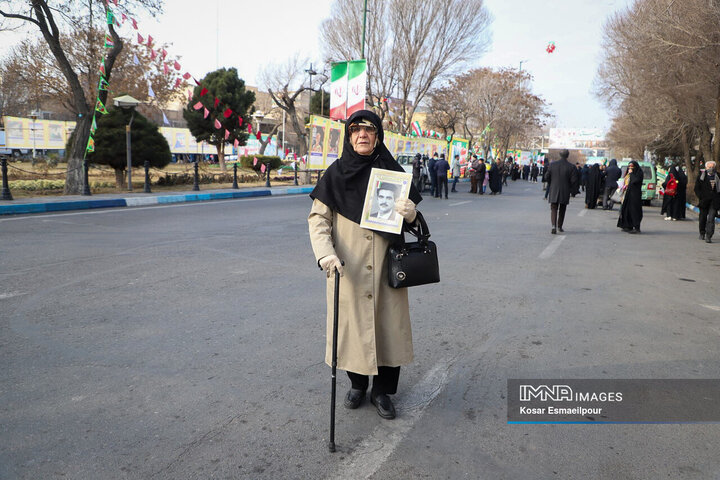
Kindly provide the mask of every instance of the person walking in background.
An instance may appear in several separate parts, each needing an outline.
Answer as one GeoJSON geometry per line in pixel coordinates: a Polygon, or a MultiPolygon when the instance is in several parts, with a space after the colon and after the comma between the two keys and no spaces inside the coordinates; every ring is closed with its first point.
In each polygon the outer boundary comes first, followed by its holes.
{"type": "Polygon", "coordinates": [[[438,160],[437,156],[437,152],[428,160],[428,176],[430,180],[431,184],[431,188],[430,195],[434,197],[437,196],[437,176],[435,166],[438,160]]]}
{"type": "Polygon", "coordinates": [[[456,187],[460,177],[461,170],[460,159],[459,155],[455,155],[453,161],[451,168],[452,172],[453,182],[451,192],[457,192],[456,187]]]}
{"type": "Polygon", "coordinates": [[[577,181],[574,186],[572,192],[571,190],[571,195],[573,198],[580,193],[580,181],[582,172],[582,168],[578,162],[576,165],[577,181]]]}
{"type": "Polygon", "coordinates": [[[449,170],[450,170],[450,166],[446,160],[444,154],[440,154],[440,159],[436,162],[435,166],[436,176],[437,176],[436,183],[436,198],[442,198],[442,192],[444,186],[444,198],[448,200],[448,179],[447,175],[449,170]]]}
{"type": "Polygon", "coordinates": [[[423,168],[422,158],[420,153],[416,153],[412,165],[413,183],[418,191],[422,191],[421,184],[420,184],[422,176],[422,166],[423,168]]]}
{"type": "Polygon", "coordinates": [[[551,223],[552,225],[551,234],[556,234],[558,230],[563,233],[563,227],[566,209],[569,202],[570,195],[578,182],[578,176],[577,169],[568,162],[569,151],[565,149],[560,152],[560,158],[550,164],[546,177],[548,182],[548,201],[551,206],[551,223]]]}
{"type": "Polygon", "coordinates": [[[580,185],[582,188],[583,193],[586,190],[587,178],[589,171],[589,167],[586,163],[582,166],[581,173],[580,185]]]}
{"type": "Polygon", "coordinates": [[[539,168],[537,164],[538,163],[533,163],[530,174],[532,183],[537,183],[537,181],[539,173],[539,168]]]}
{"type": "Polygon", "coordinates": [[[661,209],[661,213],[666,215],[665,220],[677,221],[685,218],[686,207],[687,177],[681,169],[673,165],[670,169],[662,186],[664,190],[663,201],[661,209]]]}
{"type": "MultiPolygon", "coordinates": [[[[381,417],[387,419],[395,418],[396,412],[390,397],[397,389],[401,366],[413,361],[413,350],[407,288],[392,289],[388,284],[386,252],[390,244],[398,239],[397,235],[362,228],[359,226],[372,167],[402,172],[403,170],[383,143],[384,135],[380,118],[372,111],[362,110],[352,114],[346,124],[342,156],[331,164],[310,195],[313,201],[308,220],[311,245],[319,267],[327,273],[326,289],[327,315],[325,362],[331,365],[334,292],[334,274],[340,274],[340,303],[342,311],[338,326],[338,348],[337,369],[346,370],[352,384],[344,402],[345,408],[357,409],[365,398],[371,375],[373,377],[370,400],[381,417]]],[[[408,230],[416,220],[417,212],[415,205],[423,199],[412,184],[408,199],[398,199],[395,203],[395,212],[404,218],[403,230],[408,230]]]]}
{"type": "Polygon", "coordinates": [[[617,181],[622,177],[622,171],[617,165],[617,160],[613,158],[610,161],[606,169],[605,182],[605,188],[603,194],[603,210],[612,210],[614,206],[614,202],[610,199],[618,187],[617,181]]]}
{"type": "Polygon", "coordinates": [[[694,188],[694,192],[698,198],[700,239],[710,243],[715,229],[715,218],[720,208],[720,183],[716,169],[716,164],[713,160],[706,162],[706,169],[701,172],[696,181],[694,188]]]}
{"type": "Polygon", "coordinates": [[[600,172],[598,164],[593,164],[588,171],[586,182],[586,187],[585,191],[586,195],[585,202],[586,208],[595,210],[600,192],[600,172]]]}
{"type": "Polygon", "coordinates": [[[486,166],[483,158],[480,158],[477,165],[475,172],[475,176],[477,187],[477,192],[479,195],[483,195],[485,189],[484,185],[487,172],[486,166]]]}
{"type": "Polygon", "coordinates": [[[473,155],[471,159],[468,159],[468,163],[466,169],[466,174],[469,176],[471,184],[471,188],[469,193],[477,193],[477,179],[475,175],[476,168],[478,164],[477,155],[473,155]]]}
{"type": "Polygon", "coordinates": [[[637,161],[632,160],[628,166],[624,179],[624,197],[620,211],[617,226],[626,232],[634,234],[641,233],[640,226],[643,217],[642,204],[642,192],[643,178],[644,174],[637,161]]]}

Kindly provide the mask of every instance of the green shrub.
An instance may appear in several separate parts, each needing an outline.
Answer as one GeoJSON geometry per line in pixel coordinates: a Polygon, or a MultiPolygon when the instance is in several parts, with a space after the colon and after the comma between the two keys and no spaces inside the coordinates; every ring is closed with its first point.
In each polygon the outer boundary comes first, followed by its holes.
{"type": "Polygon", "coordinates": [[[257,155],[253,156],[243,156],[238,158],[242,167],[255,170],[260,173],[261,165],[264,164],[270,163],[270,169],[276,169],[283,165],[282,160],[277,156],[272,156],[257,155]],[[253,165],[255,157],[258,160],[256,165],[253,165]]]}

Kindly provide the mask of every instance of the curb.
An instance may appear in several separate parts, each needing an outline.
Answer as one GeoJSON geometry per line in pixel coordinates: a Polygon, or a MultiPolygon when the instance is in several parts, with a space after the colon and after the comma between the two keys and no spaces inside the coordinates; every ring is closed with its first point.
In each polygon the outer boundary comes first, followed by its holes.
{"type": "Polygon", "coordinates": [[[290,187],[273,190],[268,189],[247,191],[172,195],[91,200],[33,203],[10,205],[0,205],[0,215],[13,215],[26,214],[106,208],[130,207],[193,202],[271,196],[304,194],[312,192],[314,186],[306,187],[290,187]]]}

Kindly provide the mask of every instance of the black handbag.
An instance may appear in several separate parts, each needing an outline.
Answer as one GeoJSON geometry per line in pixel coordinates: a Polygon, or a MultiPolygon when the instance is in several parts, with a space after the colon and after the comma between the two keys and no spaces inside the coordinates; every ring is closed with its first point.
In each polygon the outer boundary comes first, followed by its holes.
{"type": "Polygon", "coordinates": [[[421,213],[417,211],[417,222],[420,228],[411,228],[407,230],[418,239],[413,242],[405,242],[404,233],[401,233],[401,240],[397,243],[389,246],[387,253],[388,273],[388,280],[391,288],[402,288],[440,282],[437,252],[435,242],[429,241],[430,233],[428,227],[421,213]]]}

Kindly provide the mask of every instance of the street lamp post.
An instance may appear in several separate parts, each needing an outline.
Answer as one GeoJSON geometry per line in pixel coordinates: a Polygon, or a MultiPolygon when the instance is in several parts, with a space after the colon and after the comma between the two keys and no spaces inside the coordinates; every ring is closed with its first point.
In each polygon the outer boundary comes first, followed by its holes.
{"type": "Polygon", "coordinates": [[[126,126],[126,143],[127,175],[128,191],[132,192],[132,163],[131,140],[131,128],[135,113],[135,107],[141,103],[143,103],[129,95],[126,95],[114,98],[114,106],[124,109],[128,107],[131,111],[131,117],[129,122],[126,126]]]}
{"type": "MultiPolygon", "coordinates": [[[[307,138],[306,171],[310,161],[311,142],[312,142],[310,129],[308,127],[307,138]]],[[[313,69],[311,62],[309,69],[304,70],[309,76],[309,92],[313,92],[312,85],[312,77],[318,73],[313,69]]],[[[312,93],[309,93],[308,112],[308,120],[310,120],[311,115],[311,111],[312,93]]]]}
{"type": "Polygon", "coordinates": [[[31,132],[33,143],[32,154],[32,158],[35,159],[36,157],[36,138],[35,134],[36,124],[37,115],[35,112],[31,112],[29,116],[32,122],[31,125],[31,132]]]}

